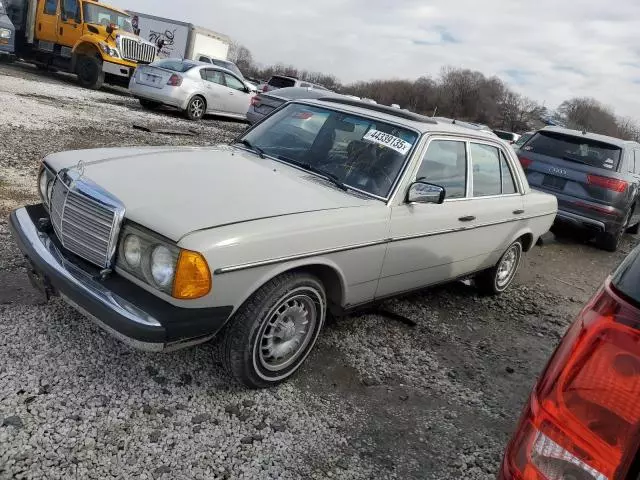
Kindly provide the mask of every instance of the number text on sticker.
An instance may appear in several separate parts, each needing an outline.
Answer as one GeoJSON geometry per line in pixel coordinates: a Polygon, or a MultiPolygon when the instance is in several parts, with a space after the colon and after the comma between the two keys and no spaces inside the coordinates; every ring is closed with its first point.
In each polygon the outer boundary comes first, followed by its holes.
{"type": "Polygon", "coordinates": [[[404,155],[408,153],[412,146],[413,145],[393,135],[376,130],[370,130],[364,135],[363,140],[378,144],[392,149],[404,155]]]}

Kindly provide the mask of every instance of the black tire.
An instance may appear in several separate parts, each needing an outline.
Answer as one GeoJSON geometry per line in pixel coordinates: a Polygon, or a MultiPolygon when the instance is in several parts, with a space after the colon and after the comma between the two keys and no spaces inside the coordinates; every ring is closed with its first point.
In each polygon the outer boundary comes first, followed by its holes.
{"type": "Polygon", "coordinates": [[[81,55],[76,59],[76,72],[79,84],[84,87],[89,89],[96,90],[100,89],[103,86],[105,78],[105,74],[102,68],[102,62],[96,58],[91,56],[81,55]]]}
{"type": "Polygon", "coordinates": [[[250,297],[234,316],[226,328],[222,341],[222,359],[227,370],[241,383],[250,388],[267,388],[278,384],[290,378],[303,363],[313,348],[325,321],[327,308],[326,293],[323,285],[315,276],[304,273],[286,273],[271,280],[250,297]]]}
{"type": "Polygon", "coordinates": [[[202,97],[196,94],[190,101],[185,111],[185,114],[188,119],[193,121],[197,121],[201,120],[204,116],[206,112],[206,100],[202,97]]]}
{"type": "Polygon", "coordinates": [[[519,239],[509,246],[498,262],[495,266],[478,274],[474,280],[476,288],[484,295],[496,295],[505,291],[511,284],[517,272],[522,258],[523,250],[522,242],[519,239]]]}
{"type": "Polygon", "coordinates": [[[627,229],[627,233],[629,233],[633,235],[638,235],[636,234],[640,233],[640,223],[636,223],[638,224],[631,226],[627,229]]]}
{"type": "Polygon", "coordinates": [[[162,105],[158,102],[156,102],[149,100],[140,98],[139,101],[142,107],[149,110],[154,110],[160,107],[162,105]]]}
{"type": "Polygon", "coordinates": [[[596,246],[601,249],[610,252],[616,252],[619,246],[619,244],[625,230],[623,227],[619,232],[615,233],[609,232],[604,232],[597,235],[596,240],[596,246]]]}

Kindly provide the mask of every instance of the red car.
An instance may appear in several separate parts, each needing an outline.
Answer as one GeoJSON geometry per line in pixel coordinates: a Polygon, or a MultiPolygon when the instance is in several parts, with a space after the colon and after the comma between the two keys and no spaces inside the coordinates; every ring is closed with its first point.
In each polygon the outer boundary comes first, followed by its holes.
{"type": "Polygon", "coordinates": [[[640,248],[636,248],[585,307],[568,331],[546,367],[525,408],[516,431],[507,448],[499,476],[499,480],[640,480],[640,248]]]}

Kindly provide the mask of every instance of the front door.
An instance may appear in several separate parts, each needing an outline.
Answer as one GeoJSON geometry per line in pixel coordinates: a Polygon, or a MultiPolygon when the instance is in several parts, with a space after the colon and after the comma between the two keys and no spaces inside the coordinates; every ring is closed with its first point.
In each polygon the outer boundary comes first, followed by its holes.
{"type": "Polygon", "coordinates": [[[77,0],[61,0],[60,9],[61,7],[61,12],[58,23],[58,44],[72,48],[77,42],[82,35],[82,16],[79,1],[77,0]]]}
{"type": "Polygon", "coordinates": [[[416,204],[404,203],[392,208],[390,226],[391,242],[388,247],[376,296],[380,298],[400,292],[412,290],[458,277],[467,269],[467,260],[476,257],[479,251],[474,241],[473,233],[465,229],[475,226],[477,213],[469,192],[469,180],[470,162],[468,158],[466,142],[445,137],[431,139],[415,179],[444,187],[446,192],[445,202],[441,204],[416,204]]]}
{"type": "Polygon", "coordinates": [[[203,80],[204,91],[207,104],[207,112],[226,112],[226,103],[227,88],[225,85],[223,73],[218,70],[206,68],[201,70],[201,76],[203,80]]]}
{"type": "Polygon", "coordinates": [[[236,77],[228,73],[224,73],[226,84],[228,91],[226,97],[227,112],[238,115],[245,115],[249,109],[250,103],[250,95],[246,92],[247,88],[245,84],[236,77]]]}
{"type": "Polygon", "coordinates": [[[35,38],[38,40],[38,45],[40,49],[48,51],[53,51],[53,45],[57,42],[58,0],[45,0],[39,2],[37,12],[35,38]]]}

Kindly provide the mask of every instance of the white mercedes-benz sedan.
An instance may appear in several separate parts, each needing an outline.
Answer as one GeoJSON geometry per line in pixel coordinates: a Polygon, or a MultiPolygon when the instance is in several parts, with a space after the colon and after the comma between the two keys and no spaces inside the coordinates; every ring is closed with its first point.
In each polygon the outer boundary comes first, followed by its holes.
{"type": "Polygon", "coordinates": [[[11,227],[22,251],[29,261],[32,280],[47,296],[58,295],[121,340],[137,348],[153,351],[171,350],[201,343],[221,334],[224,364],[239,381],[252,388],[272,386],[288,378],[306,361],[329,314],[340,316],[384,299],[437,284],[469,277],[484,294],[500,294],[512,283],[523,256],[551,226],[557,213],[556,197],[531,190],[513,150],[491,134],[438,121],[398,109],[335,97],[289,102],[226,146],[194,148],[121,148],[64,152],[44,158],[38,182],[43,203],[18,209],[11,214],[11,227]]]}

